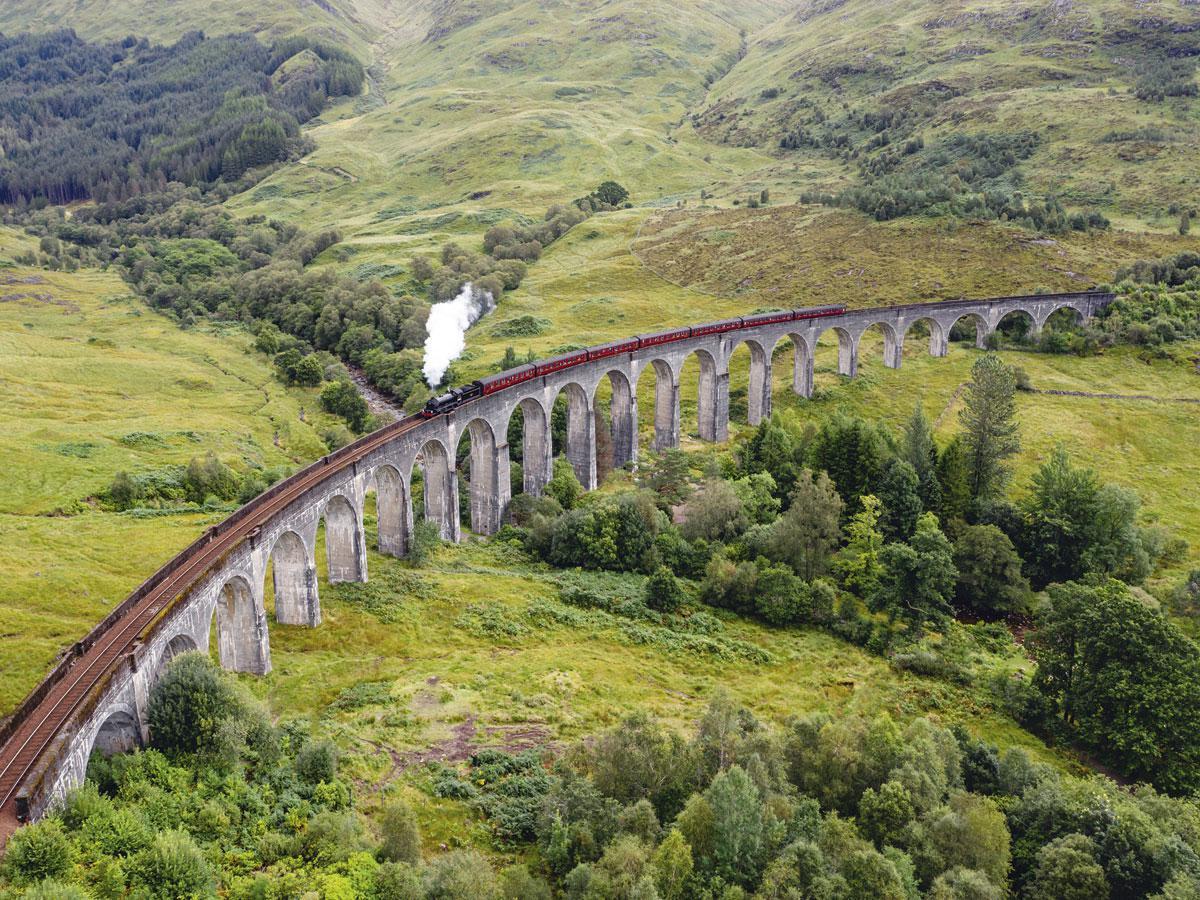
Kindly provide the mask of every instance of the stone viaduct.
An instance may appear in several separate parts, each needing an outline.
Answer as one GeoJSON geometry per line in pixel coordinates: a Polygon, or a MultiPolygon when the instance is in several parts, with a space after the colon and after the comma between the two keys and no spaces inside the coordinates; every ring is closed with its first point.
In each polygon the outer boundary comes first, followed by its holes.
{"type": "Polygon", "coordinates": [[[82,781],[92,752],[110,753],[139,746],[147,739],[146,712],[149,689],[171,656],[190,650],[206,651],[214,641],[224,668],[263,675],[271,669],[265,584],[271,578],[277,623],[315,628],[321,621],[316,558],[323,523],[328,581],[366,581],[368,573],[363,511],[368,492],[375,493],[378,551],[403,557],[412,534],[414,470],[420,470],[423,513],[449,541],[461,539],[456,454],[464,434],[469,440],[470,529],[492,535],[502,523],[510,500],[509,423],[518,408],[523,414],[523,490],[538,495],[550,479],[552,456],[550,414],[557,397],[565,395],[568,409],[565,454],[585,488],[597,486],[595,405],[599,386],[608,379],[613,466],[635,466],[638,458],[637,384],[648,368],[654,371],[653,450],[678,446],[680,435],[680,380],[684,365],[694,354],[699,360],[698,426],[701,439],[722,442],[729,432],[729,357],[744,342],[751,353],[748,423],[756,424],[771,411],[771,359],[778,345],[787,341],[794,358],[792,388],[802,397],[812,397],[814,352],[820,335],[832,330],[838,341],[838,372],[855,377],[863,334],[874,327],[883,333],[885,366],[899,368],[907,335],[920,322],[932,356],[946,356],[951,329],[962,320],[974,325],[976,345],[982,348],[1003,317],[1019,312],[1037,332],[1054,312],[1065,307],[1086,319],[1113,297],[1091,292],[861,309],[826,318],[791,321],[678,340],[572,366],[467,403],[445,415],[397,422],[319,461],[251,502],[171,561],[62,658],[55,670],[0,729],[0,813],[11,820],[36,818],[82,781]]]}

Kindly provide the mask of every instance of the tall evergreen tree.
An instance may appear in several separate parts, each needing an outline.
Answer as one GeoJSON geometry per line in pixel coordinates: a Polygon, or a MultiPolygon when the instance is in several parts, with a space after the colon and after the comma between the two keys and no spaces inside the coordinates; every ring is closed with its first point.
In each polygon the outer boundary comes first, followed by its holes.
{"type": "Polygon", "coordinates": [[[893,458],[885,467],[880,483],[878,496],[883,505],[882,530],[888,540],[907,540],[914,532],[918,518],[924,510],[920,494],[920,485],[918,477],[912,466],[905,459],[893,458]]]}
{"type": "Polygon", "coordinates": [[[918,489],[924,509],[930,510],[938,508],[941,498],[941,490],[937,475],[938,461],[938,450],[935,442],[931,425],[926,417],[921,403],[917,402],[914,406],[913,412],[904,429],[900,456],[913,467],[918,479],[918,489]]]}
{"type": "Polygon", "coordinates": [[[972,496],[977,503],[985,503],[999,499],[1010,476],[1005,460],[1017,453],[1020,446],[1015,402],[1016,380],[1014,370],[993,353],[987,353],[972,366],[972,379],[968,387],[965,407],[959,415],[963,427],[969,482],[972,496]]]}
{"type": "Polygon", "coordinates": [[[965,521],[969,511],[971,500],[970,478],[966,448],[961,436],[956,435],[939,455],[937,469],[937,478],[941,496],[937,509],[940,520],[952,529],[955,523],[965,521]]]}
{"type": "Polygon", "coordinates": [[[888,450],[887,439],[880,429],[858,417],[839,412],[824,424],[816,437],[813,448],[813,458],[817,467],[827,472],[848,510],[857,507],[859,498],[874,491],[879,479],[888,450]]]}

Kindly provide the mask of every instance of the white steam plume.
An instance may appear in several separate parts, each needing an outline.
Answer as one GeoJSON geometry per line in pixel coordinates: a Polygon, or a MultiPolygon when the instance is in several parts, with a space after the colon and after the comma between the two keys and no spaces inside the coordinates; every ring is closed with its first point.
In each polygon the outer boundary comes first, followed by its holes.
{"type": "Polygon", "coordinates": [[[454,299],[432,305],[427,323],[427,337],[424,348],[423,374],[429,386],[434,388],[441,382],[450,363],[461,355],[465,346],[465,331],[475,322],[495,307],[491,294],[486,291],[475,291],[468,282],[454,299]]]}

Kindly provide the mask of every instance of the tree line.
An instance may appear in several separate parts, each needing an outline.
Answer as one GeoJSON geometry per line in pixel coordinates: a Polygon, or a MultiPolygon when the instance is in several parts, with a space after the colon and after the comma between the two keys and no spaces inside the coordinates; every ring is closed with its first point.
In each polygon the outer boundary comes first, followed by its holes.
{"type": "MultiPolygon", "coordinates": [[[[91,760],[86,783],[45,819],[12,835],[0,871],[0,892],[25,897],[269,898],[307,895],[385,900],[717,900],[874,897],[880,900],[996,900],[1008,896],[1070,900],[1191,897],[1197,889],[1200,811],[1193,800],[1175,799],[1147,787],[1125,789],[1104,778],[1078,779],[1035,761],[1022,749],[1002,750],[967,733],[920,717],[902,725],[883,712],[875,716],[811,714],[773,725],[720,690],[685,732],[639,712],[592,738],[555,752],[479,749],[463,764],[430,763],[413,783],[429,797],[463,803],[487,821],[496,850],[520,861],[501,866],[471,847],[426,852],[420,821],[409,803],[395,794],[366,817],[334,746],[291,720],[276,725],[232,678],[198,653],[173,659],[149,696],[150,749],[91,760]]],[[[390,691],[384,683],[363,683],[339,696],[333,706],[351,710],[389,703],[390,691]]]]}

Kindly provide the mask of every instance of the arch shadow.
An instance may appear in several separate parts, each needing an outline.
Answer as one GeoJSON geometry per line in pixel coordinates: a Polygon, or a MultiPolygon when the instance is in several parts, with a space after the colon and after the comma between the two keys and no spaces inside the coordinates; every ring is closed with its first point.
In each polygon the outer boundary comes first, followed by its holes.
{"type": "Polygon", "coordinates": [[[277,538],[269,556],[272,570],[272,587],[274,596],[275,620],[281,624],[314,626],[320,622],[319,602],[317,592],[315,566],[310,560],[308,550],[302,538],[295,531],[285,531],[277,538]]]}
{"type": "Polygon", "coordinates": [[[216,627],[215,631],[218,655],[222,667],[231,671],[264,674],[270,669],[270,662],[261,628],[266,616],[260,614],[250,583],[241,574],[227,580],[218,594],[214,611],[216,627]]]}

